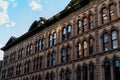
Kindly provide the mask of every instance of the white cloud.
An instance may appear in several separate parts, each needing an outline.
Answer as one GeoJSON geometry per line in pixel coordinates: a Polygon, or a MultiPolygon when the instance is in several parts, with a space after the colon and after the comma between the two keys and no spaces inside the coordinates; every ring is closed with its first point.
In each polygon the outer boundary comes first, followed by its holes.
{"type": "MultiPolygon", "coordinates": [[[[15,3],[13,2],[16,0],[11,0],[7,1],[3,0],[0,0],[0,25],[6,25],[7,27],[11,27],[15,26],[15,22],[11,21],[10,22],[9,16],[7,11],[8,11],[9,2],[15,3]]],[[[14,5],[12,6],[15,7],[16,7],[17,4],[16,4],[14,5]]]]}
{"type": "Polygon", "coordinates": [[[37,1],[33,0],[31,1],[30,1],[29,5],[32,10],[42,10],[42,7],[37,1]]]}
{"type": "Polygon", "coordinates": [[[9,15],[8,17],[7,11],[9,4],[7,1],[1,0],[0,1],[0,10],[1,8],[0,17],[0,25],[4,24],[9,21],[9,15]]]}
{"type": "Polygon", "coordinates": [[[14,22],[10,22],[6,24],[6,27],[13,27],[17,24],[14,22]]]}

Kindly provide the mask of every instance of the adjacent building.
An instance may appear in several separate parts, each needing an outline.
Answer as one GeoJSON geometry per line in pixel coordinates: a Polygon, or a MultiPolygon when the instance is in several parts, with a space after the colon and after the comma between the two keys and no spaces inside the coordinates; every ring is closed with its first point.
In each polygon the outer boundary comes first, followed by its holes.
{"type": "Polygon", "coordinates": [[[2,71],[1,80],[120,80],[120,0],[71,0],[69,4],[66,6],[64,10],[55,15],[49,19],[45,19],[44,17],[41,17],[39,21],[34,21],[30,28],[28,32],[17,38],[15,37],[11,37],[7,44],[1,49],[4,50],[4,58],[2,67],[2,71]]]}
{"type": "Polygon", "coordinates": [[[1,74],[2,64],[2,59],[0,62],[0,76],[1,78],[1,74]]]}

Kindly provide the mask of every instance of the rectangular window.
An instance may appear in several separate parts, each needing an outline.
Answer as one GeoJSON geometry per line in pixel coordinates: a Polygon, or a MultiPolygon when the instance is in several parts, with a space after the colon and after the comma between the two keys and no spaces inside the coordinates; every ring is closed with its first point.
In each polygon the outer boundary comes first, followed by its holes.
{"type": "Polygon", "coordinates": [[[116,31],[112,31],[112,36],[111,34],[112,38],[112,49],[114,49],[118,48],[118,44],[117,33],[116,31]]]}
{"type": "Polygon", "coordinates": [[[109,43],[108,34],[104,34],[103,45],[104,51],[108,51],[109,49],[109,43]]]}

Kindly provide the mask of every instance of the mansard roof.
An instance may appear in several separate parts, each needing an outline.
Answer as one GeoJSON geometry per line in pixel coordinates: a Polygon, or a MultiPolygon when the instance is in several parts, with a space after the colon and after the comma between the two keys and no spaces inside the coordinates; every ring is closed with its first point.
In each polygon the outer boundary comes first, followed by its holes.
{"type": "Polygon", "coordinates": [[[55,15],[49,19],[45,19],[44,17],[40,17],[40,20],[38,21],[34,21],[30,28],[29,28],[28,32],[24,34],[18,38],[15,38],[15,37],[9,40],[6,45],[1,49],[4,50],[4,51],[15,45],[28,38],[29,37],[30,37],[35,34],[39,32],[53,24],[67,16],[71,13],[83,7],[88,4],[92,1],[95,1],[93,0],[71,0],[69,4],[66,6],[64,10],[55,15]]]}
{"type": "Polygon", "coordinates": [[[74,6],[79,3],[80,3],[81,0],[71,0],[69,4],[67,5],[65,9],[68,9],[74,6]]]}

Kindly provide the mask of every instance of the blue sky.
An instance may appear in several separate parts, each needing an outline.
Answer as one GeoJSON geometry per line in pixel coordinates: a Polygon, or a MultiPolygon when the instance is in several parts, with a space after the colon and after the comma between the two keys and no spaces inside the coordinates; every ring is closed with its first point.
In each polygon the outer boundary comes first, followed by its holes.
{"type": "MultiPolygon", "coordinates": [[[[34,20],[39,20],[39,17],[44,17],[48,19],[49,18],[53,16],[65,8],[65,6],[71,1],[69,0],[0,0],[0,48],[4,46],[11,36],[19,37],[20,36],[27,32],[34,20]]],[[[1,50],[0,52],[0,60],[1,60],[3,56],[3,52],[1,50]]]]}

